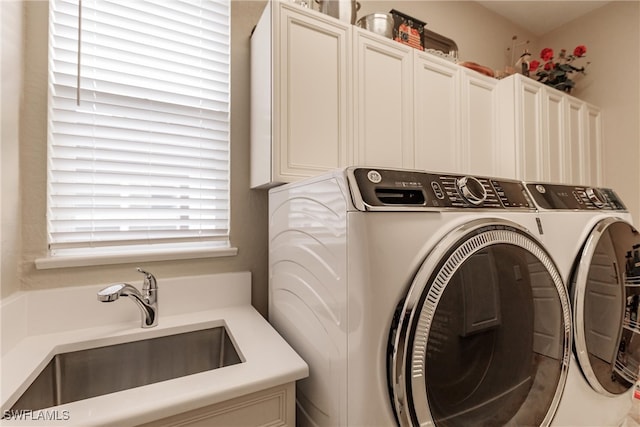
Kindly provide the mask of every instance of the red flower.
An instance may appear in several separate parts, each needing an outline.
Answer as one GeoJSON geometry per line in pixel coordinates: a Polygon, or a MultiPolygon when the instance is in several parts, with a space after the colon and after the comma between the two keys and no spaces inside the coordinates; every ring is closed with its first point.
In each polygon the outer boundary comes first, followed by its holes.
{"type": "MultiPolygon", "coordinates": [[[[578,67],[572,65],[573,61],[584,56],[587,50],[584,45],[579,45],[574,49],[572,54],[569,54],[566,49],[560,49],[554,59],[554,51],[550,48],[543,48],[540,53],[541,61],[529,61],[529,71],[533,71],[538,81],[562,91],[570,92],[575,85],[574,81],[569,77],[574,73],[586,74],[585,70],[586,66],[578,67]]],[[[529,75],[524,69],[523,73],[529,75]]]]}
{"type": "Polygon", "coordinates": [[[540,56],[542,59],[542,60],[546,62],[552,60],[553,58],[554,53],[552,49],[548,48],[545,48],[541,51],[540,56]]]}
{"type": "Polygon", "coordinates": [[[578,45],[574,50],[573,55],[577,57],[582,57],[586,52],[587,51],[586,46],[582,45],[578,45]]]}

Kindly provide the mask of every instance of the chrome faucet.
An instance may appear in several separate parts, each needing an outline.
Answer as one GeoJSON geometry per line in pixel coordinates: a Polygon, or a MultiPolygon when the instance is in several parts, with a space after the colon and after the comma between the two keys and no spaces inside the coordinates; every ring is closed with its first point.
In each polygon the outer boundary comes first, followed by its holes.
{"type": "Polygon", "coordinates": [[[141,294],[134,286],[124,283],[120,283],[111,285],[101,290],[97,294],[97,299],[102,302],[111,302],[117,300],[120,296],[131,297],[135,303],[139,306],[142,312],[142,328],[150,328],[158,325],[158,291],[157,282],[153,274],[147,272],[137,267],[137,271],[145,275],[141,294]]]}

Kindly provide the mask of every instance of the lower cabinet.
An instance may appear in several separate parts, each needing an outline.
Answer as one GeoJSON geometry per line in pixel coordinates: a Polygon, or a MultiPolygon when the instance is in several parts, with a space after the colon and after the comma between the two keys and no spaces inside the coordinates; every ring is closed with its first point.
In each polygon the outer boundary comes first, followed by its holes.
{"type": "Polygon", "coordinates": [[[200,427],[263,427],[288,426],[295,427],[295,383],[289,383],[284,385],[257,392],[227,401],[190,411],[153,422],[141,425],[141,427],[175,427],[179,426],[200,427]]]}

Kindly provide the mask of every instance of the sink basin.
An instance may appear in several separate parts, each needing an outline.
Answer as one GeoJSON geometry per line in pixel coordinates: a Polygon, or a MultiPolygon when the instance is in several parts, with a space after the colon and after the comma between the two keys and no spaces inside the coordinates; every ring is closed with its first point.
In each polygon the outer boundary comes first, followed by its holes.
{"type": "Polygon", "coordinates": [[[39,375],[13,406],[13,410],[37,410],[154,383],[211,370],[240,363],[241,359],[224,326],[207,329],[72,352],[56,354],[39,375]]]}

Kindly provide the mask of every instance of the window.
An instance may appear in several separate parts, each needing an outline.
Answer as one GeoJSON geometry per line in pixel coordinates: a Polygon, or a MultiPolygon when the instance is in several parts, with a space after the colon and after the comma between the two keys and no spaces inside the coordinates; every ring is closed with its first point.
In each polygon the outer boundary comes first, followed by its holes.
{"type": "Polygon", "coordinates": [[[48,243],[51,257],[198,250],[229,247],[229,188],[230,0],[113,1],[107,0],[50,0],[49,35],[48,185],[48,243]]]}

